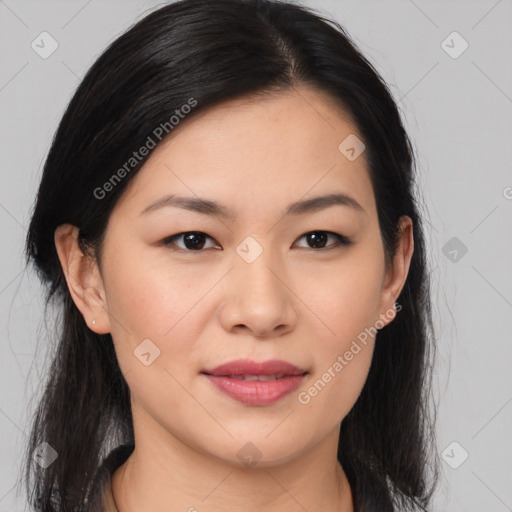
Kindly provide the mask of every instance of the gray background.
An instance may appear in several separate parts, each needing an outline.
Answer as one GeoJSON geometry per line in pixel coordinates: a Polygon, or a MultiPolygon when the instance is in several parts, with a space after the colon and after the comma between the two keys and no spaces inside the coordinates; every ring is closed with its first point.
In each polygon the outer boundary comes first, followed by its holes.
{"type": "MultiPolygon", "coordinates": [[[[331,15],[344,25],[387,81],[401,109],[418,154],[418,179],[424,204],[432,273],[434,309],[439,351],[437,377],[439,455],[443,455],[441,484],[436,495],[435,511],[462,512],[502,512],[512,510],[512,373],[510,369],[512,357],[512,169],[512,2],[508,0],[454,1],[399,0],[385,1],[312,0],[305,3],[331,15]],[[469,46],[460,56],[465,40],[469,46]]],[[[157,2],[129,0],[84,0],[78,1],[0,0],[0,106],[1,110],[0,197],[1,260],[0,275],[0,512],[25,510],[24,496],[16,498],[19,464],[40,383],[45,374],[45,349],[49,332],[43,321],[44,296],[34,272],[24,270],[23,245],[34,195],[51,138],[66,105],[88,67],[103,48],[142,15],[157,6],[157,2]],[[30,45],[45,30],[58,42],[58,49],[47,59],[41,58],[30,45]]]]}

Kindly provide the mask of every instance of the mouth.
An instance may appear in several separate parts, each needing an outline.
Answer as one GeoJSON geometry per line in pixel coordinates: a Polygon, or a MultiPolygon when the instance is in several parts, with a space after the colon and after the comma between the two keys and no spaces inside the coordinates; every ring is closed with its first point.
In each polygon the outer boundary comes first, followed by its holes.
{"type": "Polygon", "coordinates": [[[201,371],[218,390],[239,402],[253,406],[263,406],[272,404],[283,398],[297,388],[308,374],[307,371],[285,361],[273,360],[260,363],[248,360],[239,360],[230,362],[209,370],[201,371]]]}
{"type": "Polygon", "coordinates": [[[258,381],[262,382],[279,380],[285,377],[289,377],[292,375],[279,374],[281,375],[274,374],[264,375],[266,374],[258,375],[243,374],[227,375],[216,375],[205,373],[203,374],[217,377],[221,377],[245,381],[258,381]]]}
{"type": "Polygon", "coordinates": [[[202,373],[215,376],[232,377],[238,376],[269,377],[276,379],[286,376],[292,376],[301,375],[308,372],[306,370],[286,361],[280,360],[270,360],[259,362],[247,359],[238,359],[220,365],[211,369],[204,369],[202,373]]]}

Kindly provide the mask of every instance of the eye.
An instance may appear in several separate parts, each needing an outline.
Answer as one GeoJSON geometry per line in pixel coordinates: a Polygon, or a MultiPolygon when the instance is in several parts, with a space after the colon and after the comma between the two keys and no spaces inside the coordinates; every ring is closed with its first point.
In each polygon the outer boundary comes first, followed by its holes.
{"type": "MultiPolygon", "coordinates": [[[[177,233],[166,238],[161,243],[166,246],[173,245],[185,251],[192,252],[200,252],[204,249],[215,247],[216,245],[206,246],[205,239],[213,240],[213,238],[203,232],[195,231],[177,233]],[[179,245],[176,241],[183,240],[183,246],[179,245]]],[[[332,232],[320,230],[316,230],[304,234],[299,239],[306,239],[307,244],[311,244],[309,248],[322,250],[336,247],[342,245],[348,246],[353,243],[350,239],[340,234],[332,232]],[[327,245],[326,244],[329,237],[334,238],[335,242],[327,245]]]]}
{"type": "Polygon", "coordinates": [[[320,249],[333,248],[342,245],[346,246],[350,245],[354,242],[346,237],[340,234],[332,232],[326,231],[318,230],[306,233],[299,238],[299,240],[305,238],[308,244],[311,244],[313,249],[320,249]],[[334,243],[326,245],[326,241],[331,237],[335,239],[334,243]]]}
{"type": "Polygon", "coordinates": [[[176,234],[172,236],[166,238],[161,242],[165,245],[176,245],[181,249],[189,251],[194,251],[198,252],[209,247],[205,247],[205,239],[213,240],[212,238],[204,233],[196,231],[190,231],[176,234]],[[184,243],[184,247],[178,245],[176,241],[183,238],[184,243]]]}

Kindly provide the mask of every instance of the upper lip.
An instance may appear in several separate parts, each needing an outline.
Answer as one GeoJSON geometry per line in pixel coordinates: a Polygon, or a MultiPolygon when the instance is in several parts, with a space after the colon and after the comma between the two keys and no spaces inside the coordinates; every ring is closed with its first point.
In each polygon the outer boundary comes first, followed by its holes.
{"type": "Polygon", "coordinates": [[[306,370],[300,368],[288,362],[281,360],[270,360],[261,362],[245,359],[240,359],[228,362],[211,369],[206,369],[201,372],[211,375],[218,376],[245,375],[271,375],[275,374],[284,375],[301,375],[307,373],[306,370]]]}

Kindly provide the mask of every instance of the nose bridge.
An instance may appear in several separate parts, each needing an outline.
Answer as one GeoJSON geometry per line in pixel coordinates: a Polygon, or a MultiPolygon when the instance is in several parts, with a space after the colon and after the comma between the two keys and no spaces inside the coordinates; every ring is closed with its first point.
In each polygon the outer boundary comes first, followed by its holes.
{"type": "Polygon", "coordinates": [[[293,308],[291,294],[286,285],[286,277],[280,275],[281,266],[270,249],[265,249],[255,240],[246,239],[237,248],[233,268],[230,274],[230,281],[226,306],[223,313],[223,320],[228,331],[234,327],[243,325],[253,331],[257,335],[267,335],[274,329],[278,327],[282,330],[284,326],[290,328],[295,321],[295,312],[293,308]]]}
{"type": "Polygon", "coordinates": [[[262,301],[267,304],[275,306],[274,302],[283,300],[282,280],[277,279],[275,268],[279,268],[280,266],[272,252],[269,248],[263,249],[259,243],[261,249],[253,245],[251,247],[251,242],[245,242],[237,248],[238,258],[237,256],[234,270],[237,283],[237,288],[242,299],[254,301],[262,301]],[[248,245],[249,251],[244,253],[244,251],[248,245]]]}

